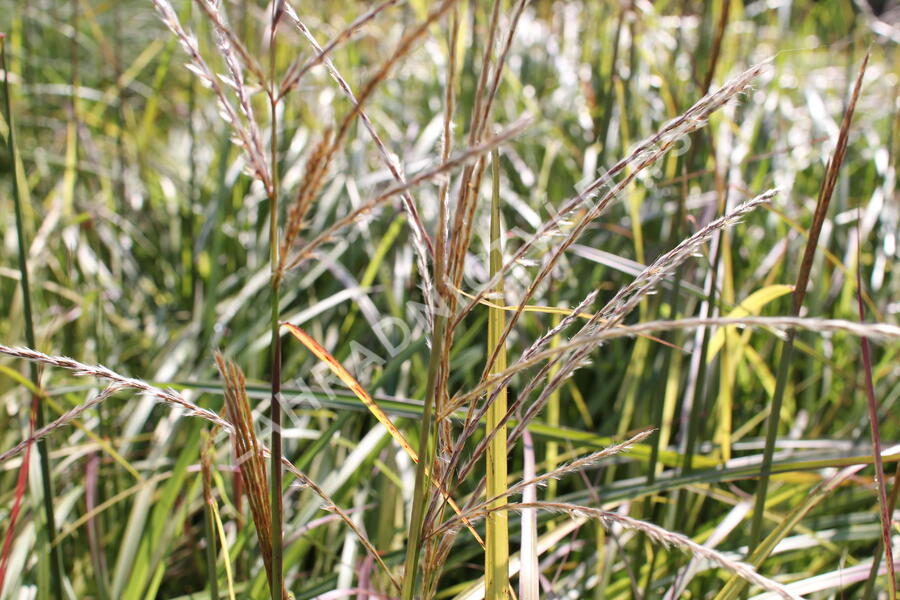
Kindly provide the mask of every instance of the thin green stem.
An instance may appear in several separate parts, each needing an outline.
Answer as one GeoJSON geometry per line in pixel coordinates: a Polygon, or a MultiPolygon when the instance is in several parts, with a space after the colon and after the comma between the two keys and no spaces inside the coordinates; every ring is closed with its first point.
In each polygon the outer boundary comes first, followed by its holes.
{"type": "MultiPolygon", "coordinates": [[[[33,315],[27,259],[24,222],[22,212],[23,199],[18,176],[18,161],[14,134],[6,57],[5,35],[0,34],[0,69],[4,74],[3,84],[4,94],[4,117],[8,126],[7,145],[11,171],[12,191],[15,210],[18,255],[23,297],[24,323],[26,342],[30,348],[37,348],[33,324],[33,315]]],[[[54,497],[49,460],[49,451],[46,437],[37,442],[43,491],[43,505],[46,523],[46,533],[45,540],[51,557],[51,586],[55,598],[63,598],[64,564],[60,544],[53,545],[51,541],[56,537],[56,527],[53,506],[54,497]]],[[[35,420],[35,428],[39,431],[45,424],[44,406],[39,394],[32,394],[32,408],[35,420]]],[[[30,365],[30,377],[36,389],[40,387],[40,378],[37,366],[33,361],[30,365]]]]}
{"type": "Polygon", "coordinates": [[[271,485],[270,489],[272,521],[272,570],[271,593],[273,600],[280,600],[283,583],[283,512],[282,495],[283,475],[280,459],[282,455],[282,413],[280,403],[281,358],[282,352],[279,328],[279,285],[277,279],[273,277],[271,293],[271,336],[272,366],[271,399],[270,416],[272,423],[271,446],[272,450],[271,469],[271,485]]]}
{"type": "Polygon", "coordinates": [[[271,445],[271,485],[270,489],[272,522],[272,564],[270,588],[272,600],[280,600],[283,596],[284,582],[283,573],[283,501],[282,497],[283,473],[281,465],[282,449],[282,411],[280,403],[282,353],[279,318],[280,287],[278,225],[278,141],[277,98],[275,92],[276,50],[276,34],[279,9],[283,7],[283,2],[274,2],[270,35],[270,87],[269,94],[271,118],[269,203],[270,219],[271,318],[271,397],[270,416],[272,424],[271,445]]]}
{"type": "Polygon", "coordinates": [[[771,475],[774,450],[780,420],[779,416],[782,408],[784,395],[787,383],[791,359],[793,354],[795,331],[791,329],[783,346],[782,352],[776,377],[776,387],[768,420],[768,425],[763,457],[760,472],[759,485],[757,489],[748,550],[752,552],[758,544],[761,536],[763,516],[764,512],[769,480],[771,475]]]}
{"type": "Polygon", "coordinates": [[[406,554],[404,576],[401,594],[402,600],[413,600],[415,594],[425,508],[427,501],[425,486],[431,457],[431,446],[430,439],[432,431],[433,409],[436,399],[438,374],[447,322],[447,314],[436,314],[434,324],[434,333],[432,341],[426,387],[426,396],[423,409],[418,451],[419,461],[417,465],[413,496],[413,503],[406,554]]]}

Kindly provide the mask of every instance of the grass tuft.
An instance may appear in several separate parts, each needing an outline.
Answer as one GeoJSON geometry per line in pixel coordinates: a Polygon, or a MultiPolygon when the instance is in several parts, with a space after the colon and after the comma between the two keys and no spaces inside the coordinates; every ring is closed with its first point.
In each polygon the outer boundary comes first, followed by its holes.
{"type": "Polygon", "coordinates": [[[194,599],[377,598],[472,600],[506,598],[766,598],[895,596],[891,518],[899,488],[887,489],[898,455],[898,373],[896,177],[900,118],[894,20],[873,1],[794,0],[790,10],[752,3],[549,1],[319,3],[129,0],[113,3],[0,0],[10,19],[2,43],[1,163],[0,239],[0,385],[0,598],[194,599]]]}

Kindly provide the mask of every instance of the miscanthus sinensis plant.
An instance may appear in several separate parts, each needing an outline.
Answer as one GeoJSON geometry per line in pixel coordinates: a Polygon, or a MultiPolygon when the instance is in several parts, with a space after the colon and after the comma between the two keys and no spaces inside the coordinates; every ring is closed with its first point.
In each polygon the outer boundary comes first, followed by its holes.
{"type": "Polygon", "coordinates": [[[896,227],[894,184],[897,73],[890,69],[890,23],[865,10],[795,15],[757,3],[717,2],[711,11],[636,3],[386,2],[357,7],[304,3],[147,0],[110,7],[75,1],[68,8],[65,140],[59,185],[47,185],[36,121],[42,64],[32,58],[47,7],[30,1],[14,33],[15,63],[3,63],[4,124],[13,217],[2,222],[18,243],[6,271],[11,319],[0,353],[32,366],[30,379],[3,365],[11,398],[0,462],[10,483],[0,502],[7,523],[0,563],[0,597],[186,598],[739,598],[796,598],[848,588],[860,597],[895,597],[893,516],[896,423],[879,423],[897,398],[896,227]],[[790,43],[842,31],[841,50],[799,50],[790,43]],[[100,82],[93,53],[109,57],[113,78],[96,95],[82,79],[100,82]],[[127,38],[126,21],[156,32],[143,46],[127,38]],[[86,313],[85,346],[66,333],[86,313]],[[150,62],[157,66],[148,88],[139,75],[150,62]],[[844,69],[827,65],[828,53],[839,53],[844,69]],[[48,293],[74,305],[60,313],[48,293]],[[183,99],[181,121],[165,114],[183,99]],[[869,34],[879,44],[855,54],[869,34]]]}

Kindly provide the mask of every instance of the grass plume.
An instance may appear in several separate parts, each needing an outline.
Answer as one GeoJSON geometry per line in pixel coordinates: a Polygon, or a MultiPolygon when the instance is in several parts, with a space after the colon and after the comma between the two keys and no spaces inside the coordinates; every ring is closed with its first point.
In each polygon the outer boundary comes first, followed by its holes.
{"type": "MultiPolygon", "coordinates": [[[[215,360],[224,382],[226,414],[232,427],[232,444],[245,488],[245,492],[255,527],[258,546],[271,583],[272,580],[272,557],[273,551],[272,528],[272,516],[268,492],[269,487],[264,456],[254,428],[252,414],[246,392],[244,377],[240,369],[231,361],[226,361],[220,353],[216,353],[215,360]]],[[[278,592],[283,598],[288,599],[287,591],[283,589],[278,592]]]]}

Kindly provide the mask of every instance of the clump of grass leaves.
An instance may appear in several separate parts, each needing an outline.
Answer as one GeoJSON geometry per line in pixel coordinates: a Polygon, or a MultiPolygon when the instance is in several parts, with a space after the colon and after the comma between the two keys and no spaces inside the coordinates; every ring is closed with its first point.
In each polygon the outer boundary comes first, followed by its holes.
{"type": "MultiPolygon", "coordinates": [[[[5,35],[0,38],[4,134],[15,219],[17,269],[0,273],[17,284],[26,347],[0,344],[0,354],[29,363],[29,378],[1,367],[31,398],[27,431],[0,453],[0,465],[15,471],[0,558],[0,600],[35,585],[37,597],[426,598],[534,600],[552,595],[604,598],[742,596],[794,599],[842,585],[814,572],[848,559],[848,582],[873,598],[883,569],[888,597],[896,598],[892,518],[898,487],[888,488],[884,464],[898,458],[898,446],[883,443],[879,420],[898,396],[891,387],[900,333],[863,289],[863,227],[878,215],[857,215],[856,253],[843,261],[821,246],[849,216],[849,184],[841,191],[843,173],[870,54],[861,61],[843,113],[828,159],[808,230],[779,212],[803,195],[814,175],[773,177],[786,150],[761,148],[752,114],[767,104],[765,84],[788,58],[780,55],[740,69],[741,33],[731,25],[767,8],[731,1],[681,18],[692,26],[672,32],[654,5],[577,4],[383,0],[335,27],[349,7],[301,7],[301,2],[147,1],[171,36],[151,43],[123,68],[122,7],[75,1],[68,6],[69,72],[63,179],[29,249],[29,226],[43,208],[27,191],[46,187],[47,157],[33,148],[24,159],[16,139],[5,35]],[[835,355],[834,340],[861,339],[865,426],[842,425],[851,452],[820,454],[803,429],[810,405],[827,411],[810,436],[829,437],[837,415],[813,396],[854,364],[835,355]],[[168,66],[186,60],[188,161],[172,166],[154,155],[168,87],[182,84],[168,66]],[[172,253],[158,256],[137,215],[160,209],[179,220],[172,253]],[[38,351],[61,337],[75,350],[158,369],[140,380],[94,362],[38,351]],[[86,88],[83,52],[86,32],[115,68],[103,91],[86,88]],[[777,283],[780,265],[790,266],[791,227],[807,238],[794,286],[777,283]],[[105,309],[138,306],[140,298],[165,318],[189,322],[178,330],[105,309]],[[61,323],[75,323],[83,310],[95,318],[96,343],[79,347],[61,323]],[[593,41],[577,47],[580,21],[600,23],[610,38],[594,62],[593,41]],[[114,135],[116,174],[98,168],[95,132],[114,135]],[[827,511],[829,501],[862,480],[861,492],[850,493],[853,527],[827,511]],[[41,368],[60,370],[95,383],[58,389],[41,382],[41,368]],[[39,455],[40,508],[26,504],[31,446],[39,455]],[[428,81],[427,111],[404,96],[408,79],[428,81]],[[409,335],[397,348],[373,295],[383,295],[389,321],[409,335]],[[373,330],[391,358],[358,356],[373,330]],[[56,295],[77,306],[40,314],[41,295],[56,295]],[[146,178],[156,196],[144,207],[127,188],[146,178]],[[828,293],[815,293],[816,270],[841,272],[828,293]],[[640,40],[658,26],[668,65],[640,40]],[[129,390],[142,398],[131,416],[111,401],[129,390]],[[765,391],[765,404],[737,400],[758,379],[765,391]],[[68,223],[62,251],[46,251],[58,222],[68,223]],[[139,126],[126,90],[148,94],[139,126]],[[63,553],[84,524],[87,553],[63,553]],[[225,128],[209,149],[200,120],[225,128]],[[391,144],[417,135],[413,161],[391,144]],[[83,481],[62,470],[89,454],[83,481]],[[646,195],[662,195],[678,189],[648,217],[646,195]],[[709,182],[702,219],[687,211],[709,182]],[[368,142],[381,170],[373,176],[361,149],[368,142]],[[790,552],[806,547],[831,553],[815,561],[790,552]],[[541,79],[568,86],[550,101],[541,79]],[[791,293],[789,315],[777,317],[777,299],[791,293]],[[878,508],[877,533],[866,528],[873,497],[878,508]],[[436,81],[413,58],[426,50],[436,81]],[[833,195],[842,205],[841,219],[827,220],[833,195]],[[385,39],[358,52],[376,26],[385,39]],[[134,83],[150,64],[156,70],[149,85],[134,83]],[[116,290],[80,294],[77,283],[116,290]],[[104,194],[94,207],[80,197],[87,192],[104,194]],[[742,168],[762,163],[745,186],[742,168]],[[583,100],[568,117],[569,91],[583,100]],[[163,345],[159,363],[141,356],[163,345]],[[308,100],[308,89],[328,90],[319,101],[308,100]],[[867,563],[860,540],[876,544],[867,563]],[[784,438],[784,414],[798,415],[784,438]],[[25,160],[41,167],[23,178],[25,160]],[[763,423],[764,440],[747,440],[763,423]],[[171,182],[187,173],[185,190],[171,182]]],[[[14,33],[22,77],[31,78],[32,24],[43,3],[28,1],[14,33]]],[[[892,36],[874,12],[862,14],[875,36],[892,36]]],[[[820,117],[828,114],[813,88],[807,100],[820,117]]],[[[899,133],[896,105],[887,119],[890,137],[899,133]]]]}

